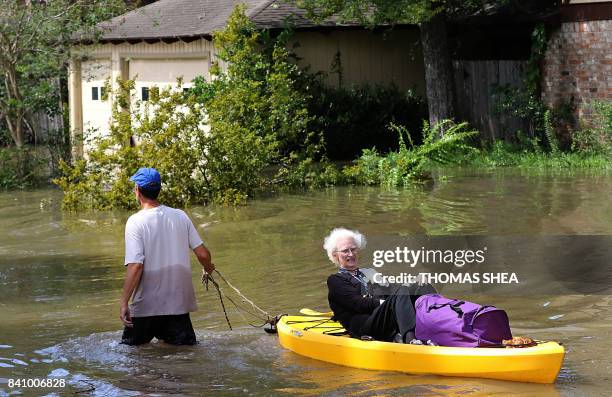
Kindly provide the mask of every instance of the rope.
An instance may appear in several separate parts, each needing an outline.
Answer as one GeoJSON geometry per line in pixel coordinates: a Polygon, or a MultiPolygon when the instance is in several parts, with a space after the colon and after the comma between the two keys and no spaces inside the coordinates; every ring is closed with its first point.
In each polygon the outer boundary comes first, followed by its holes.
{"type": "Polygon", "coordinates": [[[232,327],[227,314],[222,295],[220,288],[217,282],[213,279],[212,275],[207,273],[203,270],[202,277],[201,279],[203,284],[205,287],[206,291],[208,291],[208,284],[209,280],[213,284],[217,291],[222,307],[225,317],[225,318],[230,330],[232,330],[232,327]]]}
{"type": "Polygon", "coordinates": [[[213,279],[212,275],[203,270],[201,280],[207,291],[208,291],[208,281],[212,282],[217,291],[218,296],[219,296],[226,320],[226,321],[231,331],[232,329],[223,300],[223,296],[238,309],[237,312],[249,325],[259,328],[263,327],[267,324],[275,325],[275,322],[279,319],[276,317],[272,318],[267,312],[260,308],[253,302],[250,300],[235,287],[225,279],[219,271],[215,269],[214,272],[216,272],[223,281],[233,290],[239,295],[243,302],[249,303],[252,308],[260,312],[260,314],[256,313],[238,305],[232,298],[223,293],[218,283],[213,279]],[[241,310],[262,321],[263,321],[263,324],[257,325],[251,323],[242,315],[241,310]],[[264,319],[261,314],[262,314],[266,317],[264,319]]]}
{"type": "Polygon", "coordinates": [[[327,319],[322,319],[300,320],[295,320],[287,321],[287,325],[296,324],[311,323],[315,323],[314,325],[303,327],[305,331],[313,329],[327,329],[321,333],[327,335],[341,336],[349,333],[341,326],[330,326],[325,324],[329,322],[335,322],[329,318],[327,319]]]}
{"type": "Polygon", "coordinates": [[[243,301],[248,303],[255,309],[265,316],[267,320],[269,320],[271,316],[270,317],[269,313],[260,308],[253,302],[244,296],[239,290],[226,280],[223,276],[219,271],[215,269],[214,272],[216,272],[224,282],[240,296],[243,301]]]}

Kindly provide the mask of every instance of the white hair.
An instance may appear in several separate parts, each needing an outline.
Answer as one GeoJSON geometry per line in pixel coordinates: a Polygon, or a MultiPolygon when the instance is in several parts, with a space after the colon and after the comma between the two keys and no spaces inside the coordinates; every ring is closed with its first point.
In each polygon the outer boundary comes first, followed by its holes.
{"type": "Polygon", "coordinates": [[[351,230],[344,228],[334,228],[331,232],[324,240],[323,248],[326,250],[328,257],[333,263],[338,264],[337,259],[332,255],[337,248],[337,242],[339,238],[349,237],[352,238],[359,249],[363,249],[366,245],[366,239],[364,235],[359,232],[355,230],[351,230]]]}

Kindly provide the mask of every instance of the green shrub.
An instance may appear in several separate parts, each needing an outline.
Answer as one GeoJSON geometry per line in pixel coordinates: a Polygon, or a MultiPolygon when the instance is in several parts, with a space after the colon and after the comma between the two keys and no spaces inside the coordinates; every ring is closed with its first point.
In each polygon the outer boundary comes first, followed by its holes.
{"type": "Polygon", "coordinates": [[[133,208],[137,206],[132,191],[133,183],[129,181],[129,176],[142,166],[156,167],[164,178],[160,200],[168,205],[179,206],[197,203],[204,204],[212,201],[228,204],[240,204],[262,187],[266,181],[264,171],[271,160],[276,157],[278,144],[271,135],[262,137],[255,131],[233,124],[210,124],[210,131],[205,126],[207,119],[204,105],[198,102],[195,95],[183,95],[181,83],[176,89],[167,88],[162,90],[151,88],[149,100],[145,102],[135,101],[133,95],[134,81],[119,81],[119,91],[114,93],[115,98],[109,135],[103,136],[97,135],[86,144],[90,147],[86,159],[77,160],[72,166],[62,163],[63,175],[54,181],[64,190],[64,208],[72,210],[80,208],[133,208]],[[124,110],[120,105],[132,102],[130,110],[124,110]]]}
{"type": "Polygon", "coordinates": [[[4,120],[0,120],[0,147],[7,147],[14,143],[12,139],[9,131],[6,125],[4,120]]]}
{"type": "Polygon", "coordinates": [[[328,157],[335,160],[355,159],[364,149],[374,147],[380,152],[384,153],[391,150],[398,150],[398,143],[396,138],[387,132],[387,126],[391,123],[404,126],[410,131],[418,131],[412,138],[417,144],[423,140],[420,132],[421,120],[428,118],[426,101],[411,90],[402,91],[395,86],[370,85],[356,86],[349,88],[335,88],[326,86],[317,78],[305,85],[312,99],[309,104],[309,112],[315,116],[315,129],[323,131],[326,144],[326,152],[328,157]]]}
{"type": "Polygon", "coordinates": [[[134,99],[134,80],[117,80],[118,89],[112,93],[114,97],[109,134],[86,137],[87,159],[80,159],[73,164],[61,163],[62,175],[53,181],[64,190],[63,205],[65,209],[90,208],[101,209],[116,208],[135,208],[137,204],[132,191],[133,185],[128,179],[138,168],[143,166],[156,167],[163,176],[163,188],[160,198],[169,205],[183,205],[190,202],[204,202],[213,194],[206,186],[205,171],[201,157],[203,129],[201,123],[204,116],[202,106],[182,93],[180,83],[178,89],[151,89],[149,101],[141,102],[134,99]],[[126,105],[132,103],[128,110],[126,105]]]}
{"type": "Polygon", "coordinates": [[[440,164],[445,165],[457,163],[469,153],[476,150],[466,142],[479,133],[477,131],[469,129],[466,122],[456,124],[448,119],[437,124],[431,128],[425,121],[422,132],[424,137],[422,145],[415,146],[408,132],[404,127],[391,124],[389,129],[399,134],[398,144],[399,150],[381,156],[376,149],[370,149],[364,150],[362,156],[355,161],[353,165],[345,168],[344,173],[353,182],[359,184],[379,184],[391,186],[407,185],[428,177],[427,168],[433,164],[440,164]],[[441,131],[445,131],[442,136],[441,131]]]}
{"type": "MultiPolygon", "coordinates": [[[[537,140],[541,144],[546,145],[550,142],[546,134],[552,130],[547,130],[547,118],[548,116],[548,123],[551,123],[550,114],[546,116],[546,114],[549,110],[546,105],[542,102],[538,95],[523,88],[509,85],[500,85],[494,88],[495,103],[494,108],[494,113],[501,117],[503,115],[507,117],[515,117],[526,121],[528,125],[526,133],[528,138],[537,140]]],[[[520,138],[517,136],[518,143],[522,143],[520,138]]],[[[545,149],[551,149],[550,147],[544,146],[545,149]]]]}
{"type": "Polygon", "coordinates": [[[25,188],[36,186],[48,181],[47,170],[46,171],[47,160],[43,154],[30,146],[25,146],[19,149],[12,147],[4,148],[0,147],[0,188],[4,189],[25,188]]]}
{"type": "Polygon", "coordinates": [[[576,131],[572,135],[572,150],[577,152],[589,154],[612,154],[612,101],[605,102],[599,101],[592,105],[594,118],[592,125],[586,128],[576,131]]]}

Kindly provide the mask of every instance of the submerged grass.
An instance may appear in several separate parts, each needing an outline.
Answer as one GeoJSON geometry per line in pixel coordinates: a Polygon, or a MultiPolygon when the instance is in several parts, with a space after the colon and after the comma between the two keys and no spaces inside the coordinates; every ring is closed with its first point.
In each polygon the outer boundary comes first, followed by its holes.
{"type": "Polygon", "coordinates": [[[565,169],[569,170],[573,169],[598,170],[605,171],[612,170],[612,153],[605,152],[599,153],[569,152],[548,152],[537,151],[521,150],[502,142],[497,142],[490,150],[482,149],[475,152],[468,153],[466,157],[456,162],[463,166],[478,168],[487,168],[512,167],[547,170],[556,169],[565,169]]]}

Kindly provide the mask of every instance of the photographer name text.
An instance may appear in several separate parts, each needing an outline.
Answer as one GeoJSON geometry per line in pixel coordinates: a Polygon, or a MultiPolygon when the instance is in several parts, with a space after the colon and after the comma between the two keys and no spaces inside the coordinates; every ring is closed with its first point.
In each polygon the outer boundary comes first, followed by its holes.
{"type": "Polygon", "coordinates": [[[424,273],[413,274],[407,273],[402,273],[395,275],[384,275],[378,272],[374,274],[373,279],[375,283],[384,284],[411,284],[420,281],[432,284],[447,284],[451,283],[456,284],[519,284],[518,276],[514,273],[424,273]]]}

